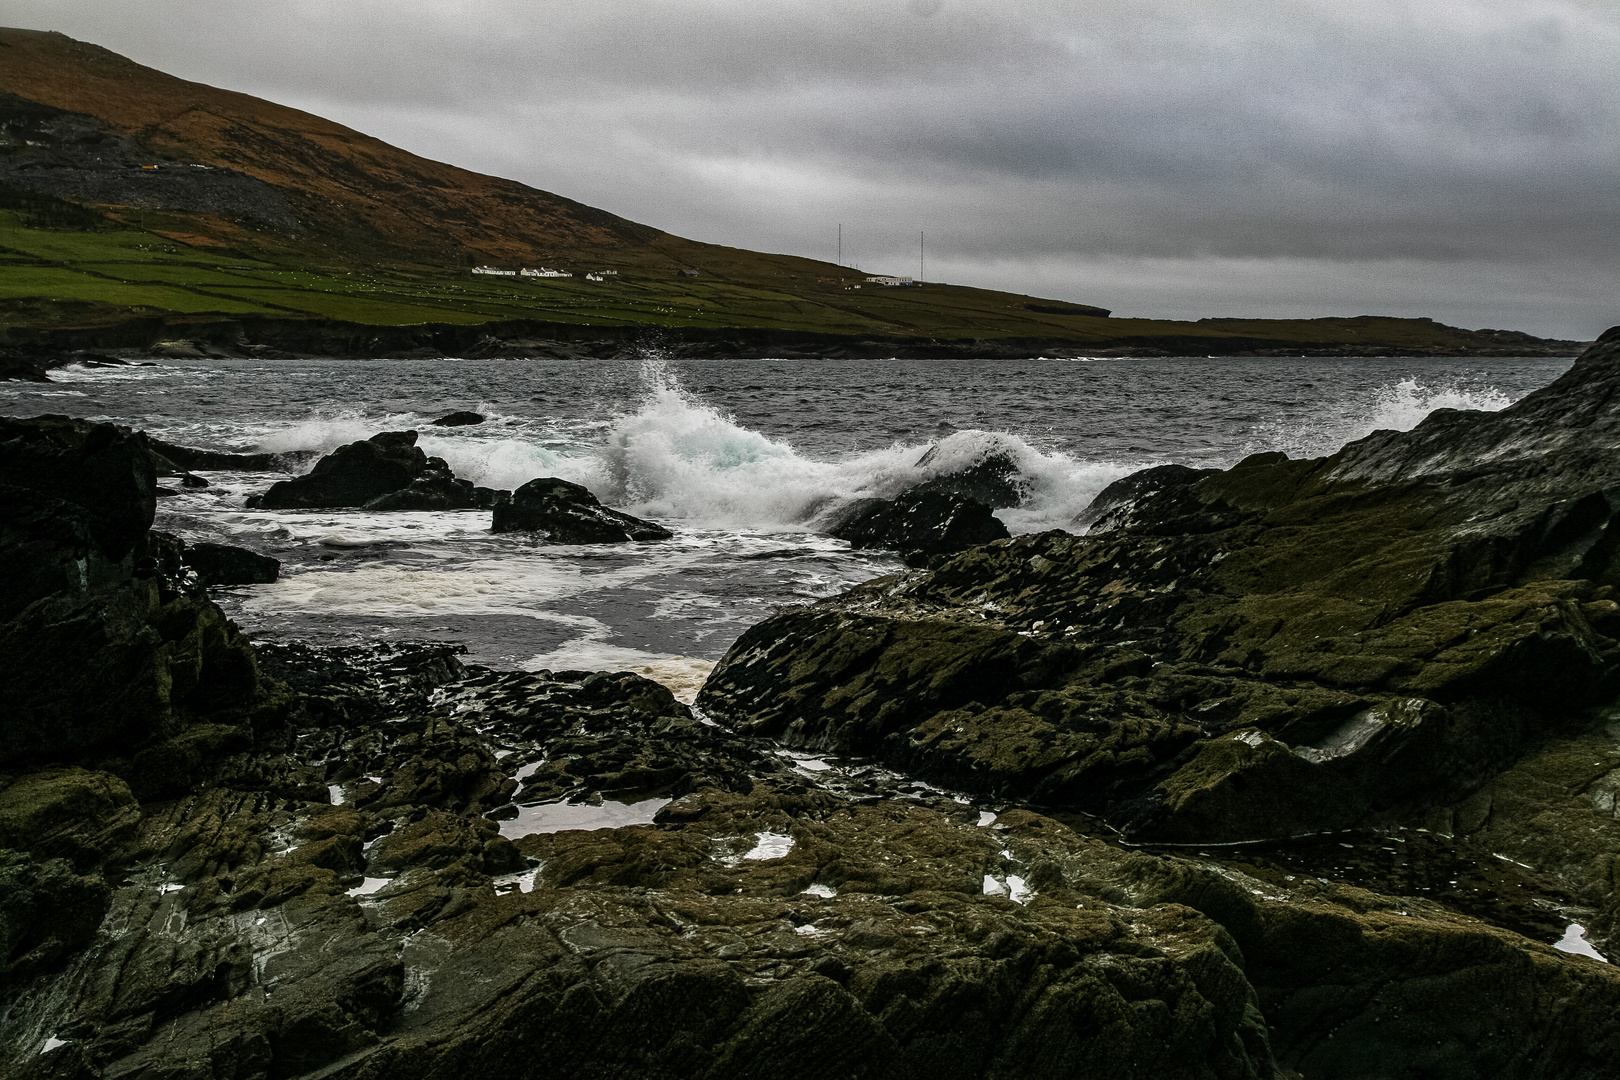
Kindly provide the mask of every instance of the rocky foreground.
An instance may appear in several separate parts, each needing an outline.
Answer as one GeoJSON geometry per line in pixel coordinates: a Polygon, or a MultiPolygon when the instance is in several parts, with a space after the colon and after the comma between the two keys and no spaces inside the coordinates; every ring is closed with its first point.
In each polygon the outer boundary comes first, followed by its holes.
{"type": "Polygon", "coordinates": [[[1226,472],[1160,469],[1121,481],[1088,512],[1089,531],[1000,540],[765,621],[739,640],[690,710],[658,685],[625,673],[483,671],[432,645],[347,650],[249,643],[221,615],[171,543],[152,531],[156,467],[149,440],[105,426],[7,421],[0,441],[0,581],[0,639],[7,662],[0,745],[0,1073],[24,1078],[841,1077],[1612,1077],[1620,1067],[1620,975],[1600,958],[1616,933],[1620,788],[1618,526],[1607,494],[1620,474],[1620,333],[1612,330],[1562,380],[1499,415],[1437,413],[1410,434],[1378,433],[1324,460],[1255,457],[1226,472]]]}

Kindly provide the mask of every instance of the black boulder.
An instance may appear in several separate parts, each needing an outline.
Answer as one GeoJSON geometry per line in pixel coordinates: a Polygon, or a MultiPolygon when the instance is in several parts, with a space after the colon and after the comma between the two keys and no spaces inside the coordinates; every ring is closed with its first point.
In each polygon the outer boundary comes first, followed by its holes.
{"type": "Polygon", "coordinates": [[[249,506],[266,509],[293,509],[359,507],[383,495],[405,488],[430,468],[430,461],[416,444],[416,431],[378,433],[368,439],[341,446],[317,462],[310,474],[274,484],[261,495],[250,498],[249,506]]]}
{"type": "Polygon", "coordinates": [[[909,565],[924,565],[933,558],[1010,536],[1007,528],[984,502],[959,493],[918,487],[893,500],[865,499],[851,505],[827,534],[848,541],[855,548],[888,548],[897,551],[909,565]]]}
{"type": "Polygon", "coordinates": [[[551,542],[566,544],[612,543],[668,539],[673,534],[661,526],[603,506],[589,490],[580,485],[556,478],[537,478],[518,488],[507,502],[496,503],[491,527],[494,532],[525,531],[544,531],[551,542]]]}

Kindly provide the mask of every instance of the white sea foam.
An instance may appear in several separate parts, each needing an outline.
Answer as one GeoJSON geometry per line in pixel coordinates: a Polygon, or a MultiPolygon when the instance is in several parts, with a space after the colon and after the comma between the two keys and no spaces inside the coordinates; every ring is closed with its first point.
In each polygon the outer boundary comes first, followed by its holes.
{"type": "MultiPolygon", "coordinates": [[[[1016,433],[963,429],[926,443],[897,442],[884,448],[818,458],[748,427],[684,389],[656,357],[643,365],[644,394],[638,404],[611,420],[494,416],[486,424],[452,429],[425,427],[426,417],[415,413],[364,416],[358,410],[328,413],[263,433],[256,448],[265,451],[328,450],[384,429],[417,428],[422,450],[447,460],[457,475],[483,486],[513,489],[538,476],[556,476],[585,485],[606,503],[642,516],[696,530],[759,534],[813,531],[849,499],[890,498],[932,477],[958,472],[991,458],[1011,460],[1024,495],[1020,505],[997,512],[1015,535],[1066,526],[1107,484],[1138,469],[1163,462],[1148,460],[1082,460],[1064,452],[1041,449],[1016,433]]],[[[1323,454],[1379,428],[1410,429],[1436,408],[1499,410],[1512,402],[1510,395],[1476,380],[1457,378],[1428,385],[1408,377],[1382,387],[1360,404],[1328,403],[1316,418],[1283,426],[1259,424],[1248,451],[1281,449],[1296,457],[1323,454]]]]}
{"type": "Polygon", "coordinates": [[[386,429],[417,428],[423,452],[443,458],[458,476],[482,486],[511,490],[536,477],[555,476],[584,485],[605,502],[655,520],[680,522],[695,529],[764,533],[805,530],[844,502],[862,497],[892,498],[922,481],[972,467],[992,456],[1012,460],[1026,496],[1021,506],[999,512],[1011,531],[1021,533],[1065,526],[1107,483],[1152,462],[1086,462],[1060,452],[1043,452],[1018,435],[972,429],[956,431],[932,443],[901,443],[830,459],[817,459],[747,427],[686,391],[661,363],[649,359],[642,374],[647,389],[639,405],[612,421],[555,422],[514,416],[474,427],[441,430],[423,427],[426,418],[414,413],[366,416],[357,410],[328,413],[262,433],[254,449],[265,452],[326,451],[386,429]]]}
{"type": "Polygon", "coordinates": [[[1080,462],[1062,453],[1044,453],[1017,435],[977,430],[959,430],[932,444],[893,443],[890,447],[821,461],[737,423],[723,412],[691,396],[662,366],[649,362],[645,374],[649,388],[639,409],[615,421],[590,461],[570,456],[556,460],[565,477],[585,484],[606,501],[654,519],[683,521],[694,528],[762,532],[804,530],[840,504],[856,498],[890,498],[923,481],[971,467],[992,456],[1012,460],[1027,494],[1023,505],[1000,514],[1015,533],[1064,525],[1108,483],[1143,464],[1080,462]]]}

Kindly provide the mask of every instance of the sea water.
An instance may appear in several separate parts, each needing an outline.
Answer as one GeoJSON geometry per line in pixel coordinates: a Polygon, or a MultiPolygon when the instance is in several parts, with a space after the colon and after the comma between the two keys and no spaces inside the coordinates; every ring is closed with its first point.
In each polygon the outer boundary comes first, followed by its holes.
{"type": "Polygon", "coordinates": [[[137,427],[171,442],[217,450],[289,453],[288,474],[203,472],[210,485],[159,499],[157,526],[190,539],[232,542],[272,554],[282,562],[281,581],[216,591],[227,613],[253,635],[340,643],[386,638],[458,642],[475,661],[502,668],[632,670],[660,679],[687,701],[737,634],[775,610],[834,594],[861,580],[902,569],[897,560],[822,536],[818,526],[850,498],[892,497],[917,482],[999,454],[1015,462],[1025,494],[1022,505],[997,512],[1014,534],[1064,527],[1111,481],[1151,464],[1226,466],[1255,451],[1282,450],[1295,457],[1325,454],[1378,428],[1409,429],[1435,408],[1498,410],[1567,371],[1569,359],[1197,358],[1058,360],[668,360],[653,352],[618,360],[160,360],[153,366],[71,368],[52,373],[52,384],[0,383],[0,411],[13,415],[60,413],[137,427]],[[419,446],[480,486],[512,489],[537,476],[557,476],[584,484],[606,503],[669,526],[675,537],[660,543],[564,547],[523,534],[490,534],[488,512],[249,511],[243,500],[344,442],[407,427],[420,431],[419,446]],[[427,421],[461,408],[487,415],[481,425],[438,429],[427,421]]]}

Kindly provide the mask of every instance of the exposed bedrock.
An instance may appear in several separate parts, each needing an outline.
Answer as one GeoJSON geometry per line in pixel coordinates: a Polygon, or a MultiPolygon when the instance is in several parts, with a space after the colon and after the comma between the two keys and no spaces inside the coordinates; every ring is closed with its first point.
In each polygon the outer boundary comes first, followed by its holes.
{"type": "Polygon", "coordinates": [[[1620,526],[1620,329],[1604,335],[1563,378],[1499,414],[1438,411],[1410,433],[1379,431],[1327,458],[1297,461],[1259,454],[1226,471],[1158,470],[1115,485],[1086,537],[1054,532],[973,548],[925,573],[883,578],[819,604],[775,616],[745,633],[711,676],[698,702],[712,717],[795,745],[866,752],[938,779],[1043,805],[1096,812],[1133,837],[1169,842],[1253,840],[1387,821],[1464,798],[1554,732],[1579,728],[1616,695],[1620,526]]]}
{"type": "MultiPolygon", "coordinates": [[[[1357,837],[1352,850],[1129,851],[1087,819],[979,804],[858,759],[788,752],[771,740],[707,723],[664,688],[630,673],[494,672],[464,667],[451,646],[248,645],[199,590],[180,542],[150,531],[155,469],[140,439],[107,425],[9,421],[0,442],[0,476],[34,509],[1,522],[7,578],[0,758],[0,1074],[30,1080],[168,1077],[201,1080],[428,1080],[447,1076],[1049,1078],[1517,1077],[1568,1080],[1613,1076],[1620,1054],[1620,972],[1550,947],[1565,918],[1611,923],[1620,749],[1601,727],[1564,725],[1463,801],[1435,808],[1417,828],[1357,837]]],[[[976,614],[945,641],[978,657],[941,678],[1030,677],[1051,643],[980,624],[976,614]]]]}
{"type": "Polygon", "coordinates": [[[886,548],[896,550],[909,565],[924,566],[941,556],[1010,536],[1006,526],[992,514],[991,507],[974,498],[949,491],[916,487],[893,500],[861,499],[844,508],[826,534],[848,541],[853,548],[886,548]]]}
{"type": "MultiPolygon", "coordinates": [[[[327,648],[266,646],[265,666],[297,689],[290,728],[246,751],[216,755],[185,797],[138,801],[121,779],[93,769],[49,767],[0,781],[0,928],[12,946],[12,977],[0,985],[0,1060],[8,1076],[86,1078],[120,1076],[426,1078],[458,1073],[523,1075],[540,1059],[548,1075],[683,1077],[1365,1077],[1598,1077],[1620,1059],[1620,974],[1427,899],[1196,857],[1128,851],[1052,818],[1013,809],[986,825],[980,809],[857,761],[795,762],[770,743],[703,724],[659,686],[631,674],[468,672],[443,647],[327,648]],[[567,797],[581,814],[626,803],[659,807],[646,824],[546,832],[521,823],[567,797]]],[[[1534,877],[1505,864],[1515,904],[1542,903],[1534,877]]]]}
{"type": "Polygon", "coordinates": [[[617,543],[668,539],[673,533],[659,525],[601,505],[587,487],[550,477],[531,480],[512,493],[510,499],[494,505],[491,530],[498,533],[519,531],[540,533],[552,543],[567,544],[617,543]]]}
{"type": "Polygon", "coordinates": [[[49,417],[35,420],[0,420],[0,485],[9,507],[0,528],[0,654],[5,658],[4,709],[0,711],[0,770],[50,764],[99,763],[149,792],[187,783],[193,763],[218,747],[246,745],[256,721],[276,710],[277,689],[260,681],[252,649],[205,594],[179,540],[150,530],[155,504],[155,466],[145,437],[113,426],[49,417]]]}

